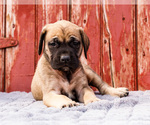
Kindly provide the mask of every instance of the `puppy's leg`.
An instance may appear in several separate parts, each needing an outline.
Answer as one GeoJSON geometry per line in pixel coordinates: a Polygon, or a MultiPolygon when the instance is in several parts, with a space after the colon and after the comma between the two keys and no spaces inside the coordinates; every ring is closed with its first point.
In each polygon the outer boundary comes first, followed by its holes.
{"type": "Polygon", "coordinates": [[[73,101],[67,97],[63,95],[58,95],[56,92],[52,91],[46,94],[44,94],[43,98],[43,102],[46,106],[50,107],[54,107],[58,108],[62,109],[60,108],[69,107],[76,106],[79,104],[77,103],[74,101],[73,101]]]}
{"type": "Polygon", "coordinates": [[[74,87],[75,93],[76,91],[76,96],[79,102],[84,102],[82,103],[87,104],[93,102],[101,100],[99,99],[95,96],[95,95],[93,91],[88,84],[88,82],[85,72],[84,73],[83,67],[81,67],[73,74],[71,82],[72,85],[76,85],[74,87]]]}
{"type": "Polygon", "coordinates": [[[110,86],[101,79],[101,77],[96,74],[88,65],[84,64],[82,64],[84,69],[85,73],[86,74],[90,84],[91,85],[95,87],[99,90],[101,94],[108,94],[113,96],[117,96],[121,97],[128,96],[129,93],[127,88],[122,87],[120,88],[114,88],[110,86]]]}
{"type": "Polygon", "coordinates": [[[92,102],[99,101],[100,101],[100,99],[96,97],[92,89],[88,86],[86,87],[85,87],[81,90],[80,94],[79,99],[80,102],[84,102],[85,105],[92,102]]]}

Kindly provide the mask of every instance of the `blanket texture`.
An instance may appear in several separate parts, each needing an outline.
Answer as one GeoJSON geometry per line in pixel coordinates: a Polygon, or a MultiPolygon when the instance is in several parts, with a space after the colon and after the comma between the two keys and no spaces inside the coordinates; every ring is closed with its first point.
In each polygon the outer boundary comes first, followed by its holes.
{"type": "Polygon", "coordinates": [[[48,108],[44,105],[42,101],[35,101],[31,93],[22,92],[0,93],[0,125],[150,125],[150,91],[132,91],[128,97],[121,98],[115,97],[113,97],[109,95],[97,95],[98,98],[102,99],[102,101],[92,103],[85,106],[81,103],[80,106],[69,108],[65,108],[61,110],[60,109],[52,108],[53,107],[48,108]]]}

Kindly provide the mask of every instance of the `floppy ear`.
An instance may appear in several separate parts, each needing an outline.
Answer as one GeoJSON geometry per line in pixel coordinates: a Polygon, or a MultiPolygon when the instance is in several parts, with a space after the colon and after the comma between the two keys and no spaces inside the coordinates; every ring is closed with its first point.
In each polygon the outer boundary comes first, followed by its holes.
{"type": "Polygon", "coordinates": [[[80,32],[81,38],[84,49],[84,53],[87,60],[87,53],[90,43],[89,39],[85,32],[84,32],[82,28],[81,27],[80,32]]]}
{"type": "Polygon", "coordinates": [[[41,33],[40,36],[39,44],[38,53],[40,55],[42,51],[44,38],[45,38],[46,32],[45,28],[43,28],[41,33]]]}

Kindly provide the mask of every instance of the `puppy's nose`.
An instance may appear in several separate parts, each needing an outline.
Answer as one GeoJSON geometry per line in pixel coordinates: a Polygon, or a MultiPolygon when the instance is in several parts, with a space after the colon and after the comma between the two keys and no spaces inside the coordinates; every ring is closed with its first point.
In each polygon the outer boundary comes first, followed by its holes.
{"type": "Polygon", "coordinates": [[[60,61],[64,63],[65,62],[66,63],[70,61],[70,56],[68,55],[61,55],[60,60],[60,61]]]}

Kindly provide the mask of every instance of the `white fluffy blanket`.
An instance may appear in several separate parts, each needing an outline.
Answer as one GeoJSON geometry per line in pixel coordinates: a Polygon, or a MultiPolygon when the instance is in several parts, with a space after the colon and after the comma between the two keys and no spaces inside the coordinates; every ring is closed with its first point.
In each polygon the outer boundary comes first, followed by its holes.
{"type": "Polygon", "coordinates": [[[67,108],[62,109],[62,110],[50,107],[51,108],[47,108],[45,105],[44,106],[42,101],[35,101],[33,98],[31,93],[22,92],[0,93],[0,125],[150,125],[150,91],[132,91],[128,97],[120,98],[107,95],[101,96],[103,95],[97,95],[102,101],[97,102],[89,104],[85,106],[82,103],[81,105],[77,107],[67,108]]]}

